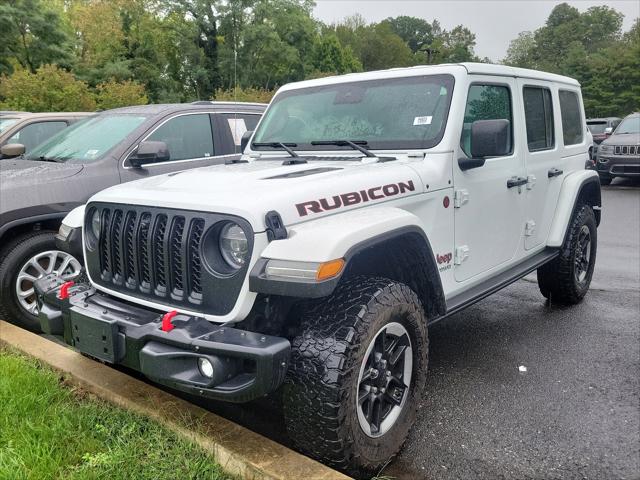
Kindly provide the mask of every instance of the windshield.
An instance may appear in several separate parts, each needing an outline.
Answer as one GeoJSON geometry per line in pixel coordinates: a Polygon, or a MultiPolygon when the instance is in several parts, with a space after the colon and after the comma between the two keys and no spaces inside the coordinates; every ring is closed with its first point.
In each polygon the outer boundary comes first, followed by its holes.
{"type": "Polygon", "coordinates": [[[600,134],[604,133],[606,128],[607,128],[607,123],[605,122],[587,122],[588,129],[589,129],[592,134],[600,134]]]}
{"type": "Polygon", "coordinates": [[[621,122],[615,131],[615,134],[636,134],[640,133],[640,116],[631,117],[626,119],[621,122]]]}
{"type": "Polygon", "coordinates": [[[26,158],[34,160],[42,158],[60,161],[69,161],[81,163],[88,163],[102,158],[109,150],[120,142],[144,121],[146,117],[137,115],[117,114],[101,114],[80,122],[56,135],[30,152],[26,158]]]}
{"type": "MultiPolygon", "coordinates": [[[[344,83],[286,91],[277,95],[270,106],[253,139],[255,143],[276,143],[296,144],[293,148],[299,150],[337,149],[335,146],[317,146],[310,143],[320,141],[347,140],[365,142],[368,149],[385,149],[430,148],[438,144],[443,135],[449,109],[454,82],[451,75],[431,75],[404,78],[344,83]]],[[[251,148],[271,150],[275,147],[255,146],[251,148]]]]}
{"type": "Polygon", "coordinates": [[[20,119],[12,118],[0,118],[0,134],[7,130],[11,126],[16,123],[20,119]]]}

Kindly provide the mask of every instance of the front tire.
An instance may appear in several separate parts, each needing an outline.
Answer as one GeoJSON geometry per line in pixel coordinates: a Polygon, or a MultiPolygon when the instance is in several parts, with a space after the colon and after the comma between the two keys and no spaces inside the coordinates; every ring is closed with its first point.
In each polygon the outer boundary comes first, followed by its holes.
{"type": "Polygon", "coordinates": [[[35,280],[49,273],[57,273],[67,280],[75,277],[81,270],[81,263],[71,255],[56,248],[54,239],[55,233],[51,231],[36,231],[17,236],[10,241],[3,251],[0,261],[0,318],[17,324],[32,331],[40,332],[40,326],[37,314],[37,306],[33,284],[35,280]]]}
{"type": "Polygon", "coordinates": [[[541,293],[552,302],[569,305],[579,303],[587,293],[591,282],[595,265],[597,246],[597,226],[594,212],[591,206],[583,204],[578,206],[569,226],[566,239],[558,257],[541,267],[537,271],[538,282],[541,293]]]}
{"type": "Polygon", "coordinates": [[[354,475],[366,475],[376,472],[398,452],[404,442],[413,423],[426,381],[428,346],[426,322],[422,306],[416,294],[406,285],[382,278],[355,277],[343,282],[331,296],[308,306],[301,319],[302,332],[293,340],[291,363],[284,389],[284,407],[286,427],[290,436],[301,450],[330,465],[354,475]]]}

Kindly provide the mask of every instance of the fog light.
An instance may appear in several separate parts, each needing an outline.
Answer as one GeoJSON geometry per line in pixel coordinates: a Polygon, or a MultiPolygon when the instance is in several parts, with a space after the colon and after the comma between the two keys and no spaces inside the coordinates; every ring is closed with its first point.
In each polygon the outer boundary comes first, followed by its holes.
{"type": "Polygon", "coordinates": [[[209,359],[202,357],[198,359],[198,367],[201,374],[205,377],[210,379],[213,378],[214,372],[214,368],[212,364],[209,359]]]}

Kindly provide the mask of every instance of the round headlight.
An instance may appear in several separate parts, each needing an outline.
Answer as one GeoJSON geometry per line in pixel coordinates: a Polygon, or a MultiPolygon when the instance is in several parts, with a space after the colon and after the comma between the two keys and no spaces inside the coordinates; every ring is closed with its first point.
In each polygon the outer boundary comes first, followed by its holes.
{"type": "Polygon", "coordinates": [[[100,235],[101,228],[101,224],[100,211],[96,209],[95,209],[92,214],[90,228],[91,226],[91,231],[95,239],[99,239],[100,235]]]}
{"type": "Polygon", "coordinates": [[[219,240],[219,246],[222,257],[232,268],[237,269],[241,268],[245,263],[248,255],[248,243],[246,235],[240,226],[232,222],[228,222],[221,230],[219,240]]]}

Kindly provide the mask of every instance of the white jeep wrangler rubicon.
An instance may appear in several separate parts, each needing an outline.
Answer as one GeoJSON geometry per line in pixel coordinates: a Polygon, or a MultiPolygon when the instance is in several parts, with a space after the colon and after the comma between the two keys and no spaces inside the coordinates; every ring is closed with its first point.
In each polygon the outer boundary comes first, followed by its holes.
{"type": "Polygon", "coordinates": [[[579,84],[570,78],[535,71],[485,64],[458,64],[390,70],[313,80],[283,86],[276,95],[254,133],[245,137],[244,157],[232,163],[149,178],[103,190],[66,218],[57,241],[71,250],[83,249],[87,279],[73,285],[51,275],[37,282],[42,327],[92,357],[136,369],[154,381],[207,398],[243,403],[282,387],[287,430],[300,449],[337,468],[358,475],[375,471],[399,450],[410,429],[424,390],[428,355],[427,327],[536,270],[541,293],[552,302],[571,304],[581,301],[589,287],[594,267],[601,198],[597,172],[584,170],[589,144],[579,84]],[[67,241],[82,238],[82,245],[67,241]]]}

